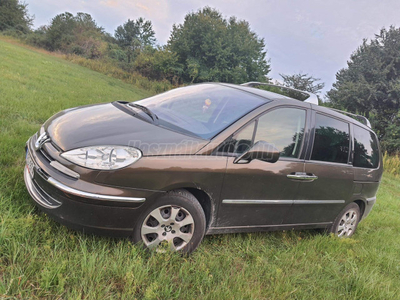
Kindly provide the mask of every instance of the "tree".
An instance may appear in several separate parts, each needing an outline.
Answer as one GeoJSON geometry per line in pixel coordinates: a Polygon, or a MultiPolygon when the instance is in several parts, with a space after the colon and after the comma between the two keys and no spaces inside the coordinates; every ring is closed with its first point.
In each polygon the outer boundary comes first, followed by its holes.
{"type": "Polygon", "coordinates": [[[178,61],[183,67],[183,79],[188,82],[218,81],[240,83],[253,80],[264,81],[268,79],[266,76],[270,71],[270,67],[266,58],[265,44],[263,39],[258,38],[256,34],[250,30],[249,23],[232,17],[227,20],[222,17],[221,13],[216,10],[209,7],[206,7],[194,13],[190,13],[186,15],[183,24],[173,25],[173,29],[167,45],[171,51],[177,54],[178,61]]]}
{"type": "Polygon", "coordinates": [[[347,110],[351,112],[361,114],[370,119],[373,126],[378,134],[382,144],[386,150],[392,151],[396,150],[396,146],[392,145],[399,145],[400,136],[393,136],[393,132],[399,132],[394,129],[399,128],[400,124],[399,109],[400,111],[400,29],[391,26],[388,30],[384,28],[370,41],[364,40],[362,44],[351,56],[347,64],[347,68],[341,69],[336,75],[336,81],[333,85],[333,87],[327,94],[329,100],[334,107],[347,110]]]}
{"type": "Polygon", "coordinates": [[[175,85],[178,81],[177,76],[181,73],[179,67],[176,62],[176,54],[170,51],[164,47],[159,47],[153,48],[147,47],[144,51],[140,52],[140,53],[136,58],[133,64],[134,70],[138,72],[143,76],[149,79],[154,80],[167,80],[175,85]]]}
{"type": "Polygon", "coordinates": [[[102,40],[107,38],[102,27],[99,27],[93,19],[90,14],[80,12],[73,16],[69,11],[56,16],[52,19],[51,24],[43,29],[46,36],[46,48],[53,51],[56,50],[60,50],[67,53],[73,53],[91,58],[96,58],[101,56],[102,49],[106,43],[102,40]]]}
{"type": "Polygon", "coordinates": [[[319,78],[315,78],[307,74],[303,74],[299,73],[299,74],[290,75],[278,74],[282,77],[283,81],[283,86],[284,86],[304,91],[310,92],[315,94],[319,94],[326,84],[322,83],[317,83],[315,82],[322,80],[319,78]]]}
{"type": "Polygon", "coordinates": [[[128,19],[128,21],[122,25],[117,27],[115,31],[115,37],[119,45],[124,48],[137,49],[143,50],[147,46],[153,46],[155,43],[155,33],[152,27],[151,21],[146,21],[141,17],[135,21],[128,19]]]}
{"type": "Polygon", "coordinates": [[[27,8],[28,4],[22,3],[18,0],[0,0],[0,31],[11,29],[15,29],[21,31],[25,33],[29,31],[32,24],[33,18],[28,15],[27,8]]]}
{"type": "MultiPolygon", "coordinates": [[[[322,104],[322,101],[318,95],[321,91],[325,85],[324,83],[316,83],[322,79],[316,78],[307,74],[298,73],[300,74],[287,75],[279,74],[283,78],[283,83],[277,85],[280,85],[291,88],[316,94],[318,99],[318,102],[322,104]]],[[[296,91],[286,90],[283,89],[277,92],[296,99],[303,100],[307,99],[308,97],[301,93],[296,91]]],[[[270,88],[269,90],[276,92],[276,89],[270,88]]]]}
{"type": "Polygon", "coordinates": [[[125,49],[129,64],[131,61],[131,57],[136,54],[136,56],[147,47],[153,47],[155,43],[155,33],[152,27],[151,21],[146,21],[141,17],[135,21],[128,19],[128,21],[122,25],[118,26],[115,32],[115,38],[118,44],[124,49],[125,49]]]}
{"type": "Polygon", "coordinates": [[[46,39],[48,43],[47,48],[52,51],[65,49],[73,42],[74,38],[74,34],[73,34],[76,24],[74,17],[71,13],[67,12],[56,15],[52,20],[50,24],[46,29],[46,39]]]}

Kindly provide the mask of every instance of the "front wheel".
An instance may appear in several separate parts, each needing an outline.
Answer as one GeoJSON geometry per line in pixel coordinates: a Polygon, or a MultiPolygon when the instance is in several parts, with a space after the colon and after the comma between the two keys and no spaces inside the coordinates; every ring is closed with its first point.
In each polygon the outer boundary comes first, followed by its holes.
{"type": "Polygon", "coordinates": [[[156,200],[154,204],[147,208],[143,215],[139,219],[133,235],[133,239],[135,243],[141,243],[149,250],[165,251],[166,248],[172,251],[178,251],[189,254],[195,250],[201,242],[205,233],[206,223],[204,212],[201,206],[195,197],[184,189],[178,191],[170,192],[156,200]]]}
{"type": "Polygon", "coordinates": [[[361,218],[361,214],[359,206],[355,203],[351,203],[345,207],[339,214],[332,225],[329,231],[339,237],[349,237],[353,235],[361,218]]]}

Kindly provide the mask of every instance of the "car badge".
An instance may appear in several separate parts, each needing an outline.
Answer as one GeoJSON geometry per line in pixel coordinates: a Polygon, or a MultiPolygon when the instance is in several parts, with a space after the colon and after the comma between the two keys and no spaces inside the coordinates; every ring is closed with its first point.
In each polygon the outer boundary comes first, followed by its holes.
{"type": "Polygon", "coordinates": [[[44,143],[48,142],[50,140],[45,132],[41,134],[36,141],[34,145],[35,150],[37,151],[41,149],[44,143]]]}

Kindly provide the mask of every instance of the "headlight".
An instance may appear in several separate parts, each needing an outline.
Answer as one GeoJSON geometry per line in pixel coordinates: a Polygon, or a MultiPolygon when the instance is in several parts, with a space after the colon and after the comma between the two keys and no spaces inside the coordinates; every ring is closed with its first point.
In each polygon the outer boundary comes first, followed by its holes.
{"type": "Polygon", "coordinates": [[[67,160],[80,166],[98,170],[113,170],[125,167],[135,162],[140,159],[142,155],[141,151],[137,149],[132,147],[114,146],[93,146],[91,147],[86,147],[73,150],[62,153],[61,156],[67,160]]]}

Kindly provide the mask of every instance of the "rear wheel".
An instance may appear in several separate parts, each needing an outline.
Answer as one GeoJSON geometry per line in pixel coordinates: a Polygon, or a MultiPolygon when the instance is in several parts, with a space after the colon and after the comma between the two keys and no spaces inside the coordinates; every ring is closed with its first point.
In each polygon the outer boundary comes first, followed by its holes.
{"type": "Polygon", "coordinates": [[[344,208],[338,215],[329,231],[339,237],[349,237],[353,235],[357,227],[361,217],[360,207],[355,203],[351,203],[344,208]]]}
{"type": "Polygon", "coordinates": [[[172,251],[180,251],[184,253],[190,253],[194,251],[201,242],[205,233],[206,222],[204,212],[201,206],[195,197],[184,189],[178,191],[170,192],[155,201],[155,203],[148,208],[138,222],[133,235],[134,242],[141,242],[148,250],[164,251],[168,249],[172,251]]]}

